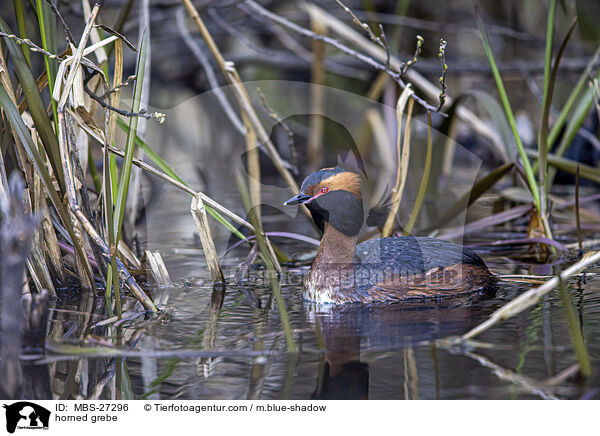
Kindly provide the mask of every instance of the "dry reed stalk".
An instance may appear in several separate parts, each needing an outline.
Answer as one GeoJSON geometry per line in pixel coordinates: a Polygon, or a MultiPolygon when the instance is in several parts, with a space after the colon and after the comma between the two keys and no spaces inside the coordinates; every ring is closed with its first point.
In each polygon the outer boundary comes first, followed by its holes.
{"type": "MultiPolygon", "coordinates": [[[[41,156],[37,146],[34,142],[28,129],[25,125],[23,118],[19,113],[3,86],[0,90],[0,100],[2,100],[6,115],[8,116],[15,135],[19,136],[21,143],[26,150],[29,158],[29,162],[35,167],[35,171],[39,174],[43,181],[46,191],[52,202],[57,213],[72,241],[78,240],[71,225],[69,213],[63,204],[48,172],[46,160],[41,156]]],[[[78,256],[83,258],[86,256],[79,244],[73,244],[78,256]]],[[[93,277],[92,276],[91,270],[87,269],[80,273],[93,277]]]]}
{"type": "MultiPolygon", "coordinates": [[[[43,216],[43,227],[35,232],[32,244],[31,255],[35,262],[27,262],[28,270],[36,275],[35,283],[40,293],[45,288],[55,295],[55,291],[49,271],[45,260],[43,247],[45,242],[49,256],[60,278],[64,279],[62,259],[54,230],[50,222],[45,199],[42,194],[41,182],[38,175],[30,170],[26,156],[20,141],[13,128],[13,138],[15,142],[18,162],[23,171],[27,183],[31,188],[25,198],[25,203],[28,213],[37,213],[43,216]]],[[[4,56],[0,52],[0,80],[11,100],[16,107],[16,100],[9,75],[7,74],[4,56]]],[[[4,164],[0,162],[2,169],[2,177],[8,193],[4,164]]],[[[32,138],[36,137],[34,132],[32,138]]]]}
{"type": "MultiPolygon", "coordinates": [[[[110,104],[114,107],[119,107],[121,91],[121,88],[117,85],[121,84],[123,76],[123,51],[121,39],[116,40],[114,45],[115,55],[115,63],[113,73],[113,81],[112,85],[114,90],[110,95],[110,104]]],[[[116,129],[117,113],[108,110],[109,114],[108,131],[107,129],[106,141],[108,145],[112,145],[114,138],[116,129]]]]}
{"type": "Polygon", "coordinates": [[[8,197],[8,183],[4,164],[3,153],[0,153],[0,201],[5,201],[8,197]]]}
{"type": "MultiPolygon", "coordinates": [[[[64,109],[77,73],[79,65],[84,55],[84,51],[94,22],[99,11],[100,5],[95,5],[85,27],[80,40],[77,50],[72,58],[69,72],[67,79],[60,95],[60,99],[58,99],[58,105],[64,109]]],[[[57,82],[55,87],[60,93],[60,88],[58,80],[62,75],[57,74],[57,82]]],[[[70,65],[66,61],[63,61],[60,67],[65,68],[70,65]]]]}
{"type": "MultiPolygon", "coordinates": [[[[62,92],[57,109],[58,117],[58,125],[59,147],[66,190],[69,201],[69,210],[85,230],[91,239],[98,247],[108,261],[111,256],[111,250],[81,210],[78,203],[75,188],[75,179],[73,174],[69,150],[69,138],[65,116],[65,106],[73,84],[76,71],[82,59],[89,34],[99,10],[99,5],[95,5],[89,20],[84,30],[76,53],[70,66],[70,72],[62,92]]],[[[121,262],[117,260],[117,266],[119,274],[134,295],[141,303],[145,309],[157,312],[156,306],[139,286],[121,262]]],[[[92,289],[96,289],[87,256],[78,256],[84,264],[84,271],[89,272],[92,289]]],[[[82,243],[81,239],[72,243],[82,243]]],[[[120,289],[115,289],[115,294],[119,293],[120,289]]]]}
{"type": "Polygon", "coordinates": [[[261,176],[260,159],[256,132],[245,113],[242,113],[242,117],[246,132],[245,134],[247,157],[248,179],[249,191],[250,199],[252,206],[256,208],[256,211],[259,222],[261,222],[261,176]]]}
{"type": "Polygon", "coordinates": [[[375,100],[379,100],[386,86],[389,82],[389,75],[384,72],[380,72],[377,77],[372,83],[369,89],[366,94],[366,97],[375,100]]]}
{"type": "MultiPolygon", "coordinates": [[[[235,223],[248,229],[254,232],[254,227],[249,223],[238,215],[223,206],[200,191],[196,192],[182,182],[173,178],[157,169],[151,166],[147,163],[134,158],[132,162],[136,166],[141,168],[148,173],[153,175],[169,183],[193,197],[198,195],[201,200],[212,208],[216,212],[230,219],[235,223]]],[[[101,143],[104,143],[104,134],[88,124],[72,111],[68,110],[69,115],[73,117],[84,129],[91,136],[101,143]]],[[[108,152],[117,156],[124,157],[125,155],[124,151],[111,146],[106,146],[108,152]]],[[[119,252],[121,252],[121,242],[119,242],[119,252]]]]}
{"type": "Polygon", "coordinates": [[[194,195],[191,204],[190,209],[200,236],[201,242],[209,270],[211,274],[212,281],[215,282],[225,283],[225,281],[221,268],[217,252],[215,248],[207,218],[206,211],[204,204],[200,195],[194,195]]]}
{"type": "MultiPolygon", "coordinates": [[[[321,167],[323,154],[322,149],[323,127],[323,120],[321,113],[323,114],[324,94],[325,70],[326,45],[323,41],[313,40],[312,47],[314,55],[311,70],[311,102],[308,144],[307,146],[309,167],[310,171],[315,171],[321,167]]],[[[327,31],[327,25],[317,15],[309,14],[311,23],[312,30],[317,34],[326,35],[327,31]]]]}
{"type": "Polygon", "coordinates": [[[403,194],[405,184],[407,175],[410,152],[410,142],[411,120],[412,112],[415,100],[409,99],[413,92],[410,86],[407,86],[400,96],[396,106],[397,130],[397,173],[395,186],[392,192],[392,203],[382,231],[382,237],[387,237],[392,235],[395,220],[403,194]],[[402,124],[404,109],[408,102],[407,116],[405,126],[404,140],[402,143],[402,124]]]}
{"type": "MultiPolygon", "coordinates": [[[[105,297],[107,307],[111,307],[110,302],[110,289],[119,290],[117,259],[118,250],[116,248],[121,244],[115,240],[114,221],[114,205],[113,186],[116,186],[118,178],[116,171],[111,171],[111,158],[115,159],[108,151],[108,146],[112,144],[114,139],[116,127],[117,115],[114,111],[105,110],[105,118],[104,123],[105,133],[98,129],[99,133],[104,133],[104,138],[100,143],[104,144],[102,149],[103,161],[102,188],[102,201],[105,220],[105,227],[104,232],[107,238],[110,251],[110,266],[107,270],[105,297]]],[[[121,88],[118,87],[122,80],[123,64],[123,49],[121,39],[116,39],[114,48],[113,88],[116,88],[109,97],[109,101],[113,107],[119,107],[121,88]]],[[[80,127],[86,130],[84,126],[80,122],[80,127]]],[[[106,88],[109,88],[109,84],[105,83],[106,88]]],[[[119,318],[122,313],[118,313],[119,318]]]]}
{"type": "MultiPolygon", "coordinates": [[[[229,218],[234,222],[250,230],[254,230],[253,226],[238,215],[223,206],[205,194],[200,191],[196,192],[186,185],[151,166],[147,163],[134,158],[133,164],[143,169],[147,172],[169,183],[192,196],[198,196],[208,205],[217,212],[229,218]]],[[[101,143],[105,143],[105,137],[102,131],[96,129],[88,124],[75,113],[67,108],[67,111],[84,130],[92,137],[101,143]]],[[[111,146],[107,147],[108,152],[120,157],[124,157],[125,153],[121,150],[111,146]]]]}
{"type": "MultiPolygon", "coordinates": [[[[194,199],[192,203],[192,212],[197,225],[200,232],[203,245],[211,273],[214,279],[218,281],[223,281],[224,279],[220,267],[212,239],[210,236],[210,231],[206,217],[205,210],[202,201],[202,196],[192,191],[192,195],[194,195],[194,199]]],[[[109,120],[109,131],[113,131],[114,125],[109,120]]],[[[105,193],[109,191],[105,185],[105,193]]],[[[117,42],[117,52],[119,48],[117,42]]],[[[238,220],[247,224],[243,220],[238,220]]],[[[115,251],[112,249],[111,253],[115,251]]],[[[118,55],[117,58],[121,58],[118,55]]],[[[95,133],[98,134],[97,130],[95,133]]]]}
{"type": "Polygon", "coordinates": [[[288,351],[291,353],[296,353],[296,345],[293,336],[291,325],[281,290],[281,286],[275,268],[277,263],[276,258],[268,244],[268,240],[260,228],[258,222],[255,212],[250,203],[247,187],[244,178],[241,176],[240,171],[235,171],[236,182],[250,221],[255,228],[256,239],[259,250],[266,266],[266,273],[268,276],[272,294],[275,298],[278,308],[282,325],[284,329],[288,351]]]}
{"type": "Polygon", "coordinates": [[[517,373],[501,366],[492,361],[488,358],[473,352],[467,351],[462,354],[478,362],[483,366],[492,370],[497,377],[501,380],[508,381],[524,389],[530,393],[539,396],[544,399],[558,400],[559,398],[552,394],[545,392],[544,386],[540,386],[540,383],[535,380],[517,373]]]}
{"type": "MultiPolygon", "coordinates": [[[[67,184],[67,193],[69,200],[70,211],[72,212],[93,242],[98,246],[106,260],[110,262],[111,253],[110,248],[100,236],[92,224],[83,213],[78,205],[74,185],[71,183],[72,179],[72,174],[70,174],[70,159],[67,150],[68,145],[67,142],[64,121],[60,118],[65,117],[63,113],[59,111],[59,128],[61,152],[63,161],[64,170],[69,171],[69,177],[66,178],[67,184]]],[[[139,286],[135,280],[121,261],[117,259],[117,266],[120,278],[124,281],[133,294],[141,303],[145,309],[153,312],[157,312],[156,307],[152,301],[139,286]]],[[[116,288],[114,292],[120,292],[116,288]]]]}
{"type": "MultiPolygon", "coordinates": [[[[99,49],[94,52],[98,65],[101,65],[108,60],[105,49],[99,49]]],[[[88,0],[81,0],[84,19],[87,21],[91,15],[92,9],[88,0]]],[[[90,33],[90,39],[93,46],[101,42],[101,39],[97,28],[93,27],[90,33]]]]}
{"type": "Polygon", "coordinates": [[[130,264],[132,268],[137,270],[142,269],[142,263],[126,244],[126,243],[120,240],[117,245],[117,249],[118,257],[125,260],[130,264]]]}
{"type": "Polygon", "coordinates": [[[171,281],[167,270],[163,260],[161,256],[158,252],[152,252],[147,250],[145,253],[146,260],[148,268],[157,285],[161,287],[166,287],[171,285],[171,281]]]}
{"type": "Polygon", "coordinates": [[[453,118],[451,121],[446,138],[444,145],[442,163],[442,176],[449,177],[452,173],[453,163],[456,150],[456,144],[457,144],[455,140],[458,129],[457,119],[453,118]]]}
{"type": "Polygon", "coordinates": [[[431,168],[432,154],[432,150],[433,146],[432,141],[432,136],[431,113],[427,111],[427,122],[428,128],[427,141],[426,158],[421,181],[413,207],[408,220],[404,228],[403,235],[410,235],[420,211],[425,195],[429,181],[431,168]]]}
{"type": "Polygon", "coordinates": [[[36,182],[39,182],[39,189],[36,183],[35,209],[36,213],[40,215],[44,239],[46,248],[47,248],[46,252],[60,281],[64,281],[65,277],[64,266],[59,245],[57,236],[51,220],[50,214],[47,203],[46,197],[42,191],[42,182],[36,174],[36,182]]]}
{"type": "Polygon", "coordinates": [[[393,172],[393,163],[394,159],[392,141],[388,134],[381,112],[374,108],[369,108],[365,114],[365,118],[367,123],[370,128],[376,150],[379,157],[378,178],[377,176],[376,186],[372,191],[378,194],[384,192],[393,172]]]}
{"type": "Polygon", "coordinates": [[[579,261],[570,266],[560,273],[560,277],[554,277],[547,281],[542,285],[538,287],[530,289],[504,305],[499,309],[492,313],[488,319],[460,337],[461,340],[470,339],[482,333],[503,320],[507,319],[519,313],[537,303],[541,297],[545,295],[559,285],[559,280],[565,280],[579,273],[584,269],[596,263],[600,262],[600,251],[595,252],[589,252],[579,261]]]}
{"type": "MultiPolygon", "coordinates": [[[[263,144],[270,158],[293,194],[297,194],[300,191],[293,177],[282,160],[259,119],[251,103],[250,99],[238,73],[234,65],[230,62],[226,62],[208,30],[191,0],[182,0],[189,14],[192,18],[200,31],[209,49],[227,80],[233,87],[236,97],[240,106],[247,116],[255,130],[259,141],[263,144]]],[[[306,215],[311,216],[306,207],[301,207],[306,215]]]]}
{"type": "Polygon", "coordinates": [[[564,309],[570,334],[575,356],[578,362],[581,374],[585,377],[589,377],[592,373],[592,366],[588,350],[583,335],[579,318],[572,301],[569,292],[566,287],[565,282],[561,279],[559,274],[559,286],[562,304],[564,309]]]}
{"type": "MultiPolygon", "coordinates": [[[[151,38],[150,11],[149,0],[142,0],[140,7],[140,15],[138,35],[138,41],[141,41],[145,31],[148,44],[145,59],[141,97],[140,96],[141,107],[146,108],[150,97],[151,71],[151,38]]],[[[126,204],[126,211],[128,219],[126,220],[127,228],[134,229],[142,197],[142,172],[138,167],[132,168],[131,183],[126,204]]],[[[136,135],[144,141],[148,120],[142,117],[139,117],[136,135]]],[[[134,156],[143,161],[144,154],[143,149],[136,147],[134,151],[134,156]]]]}
{"type": "MultiPolygon", "coordinates": [[[[60,99],[53,98],[59,102],[57,106],[59,139],[59,147],[63,169],[63,174],[65,181],[65,187],[72,188],[72,192],[68,192],[70,200],[74,205],[77,201],[75,189],[76,183],[70,163],[67,128],[64,116],[64,108],[70,95],[76,94],[73,87],[89,36],[100,7],[97,4],[93,9],[82,34],[77,50],[70,63],[70,67],[68,76],[61,94],[61,81],[68,61],[63,61],[58,69],[60,73],[62,69],[63,74],[57,75],[53,97],[60,93],[60,99]]],[[[90,273],[80,276],[82,286],[87,289],[96,289],[94,277],[91,273],[91,266],[88,258],[85,254],[85,244],[82,233],[81,224],[78,220],[75,213],[72,208],[69,210],[76,239],[71,242],[74,244],[78,244],[84,256],[76,256],[76,263],[79,271],[86,271],[90,273]]]]}
{"type": "MultiPolygon", "coordinates": [[[[45,252],[50,254],[52,250],[48,249],[44,250],[46,246],[44,238],[44,228],[38,225],[33,234],[30,257],[32,262],[28,262],[28,269],[32,270],[36,270],[36,274],[40,282],[36,284],[40,293],[45,289],[52,295],[55,296],[56,292],[46,261],[45,252]]],[[[34,184],[33,189],[29,189],[30,193],[33,198],[33,204],[28,204],[25,208],[31,212],[35,212],[39,217],[43,215],[41,208],[41,204],[44,200],[44,195],[42,183],[38,174],[34,172],[34,184]]],[[[56,246],[52,248],[58,251],[58,255],[60,258],[60,249],[58,246],[58,241],[56,241],[56,246]]],[[[25,196],[25,202],[29,203],[30,196],[25,196]]]]}
{"type": "MultiPolygon", "coordinates": [[[[258,224],[258,231],[264,234],[262,229],[261,218],[260,167],[258,151],[258,147],[255,129],[248,119],[247,115],[243,111],[242,118],[246,131],[246,139],[248,158],[248,182],[251,208],[253,206],[258,224]]],[[[265,236],[266,243],[273,263],[277,271],[281,273],[281,268],[269,239],[265,236]]]]}
{"type": "Polygon", "coordinates": [[[410,399],[417,400],[418,398],[418,374],[416,361],[413,349],[410,347],[403,350],[404,374],[404,386],[405,398],[406,400],[410,399]],[[410,394],[412,391],[412,397],[410,394]]]}

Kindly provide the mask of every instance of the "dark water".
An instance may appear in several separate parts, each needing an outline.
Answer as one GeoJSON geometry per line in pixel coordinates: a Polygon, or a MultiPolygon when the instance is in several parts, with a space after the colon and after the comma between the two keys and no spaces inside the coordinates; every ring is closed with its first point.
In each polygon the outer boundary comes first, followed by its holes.
{"type": "MultiPolygon", "coordinates": [[[[482,343],[476,347],[447,347],[434,340],[464,333],[484,320],[496,309],[529,287],[525,284],[505,283],[492,295],[432,303],[426,306],[393,305],[376,307],[345,306],[323,311],[303,301],[299,285],[283,285],[283,293],[298,349],[296,354],[288,353],[278,310],[265,286],[256,286],[251,289],[262,307],[239,288],[231,285],[225,292],[221,311],[216,310],[220,297],[212,292],[201,251],[190,240],[164,254],[171,274],[184,278],[171,288],[156,290],[168,309],[159,320],[138,318],[124,322],[118,327],[90,327],[104,318],[101,298],[62,298],[56,301],[52,314],[50,337],[60,341],[83,343],[90,346],[104,345],[98,337],[122,334],[130,349],[144,352],[132,357],[110,357],[70,358],[45,365],[31,366],[30,370],[48,374],[52,398],[98,398],[225,399],[307,399],[311,398],[428,399],[509,399],[598,397],[598,370],[588,381],[560,375],[576,362],[565,315],[558,291],[554,291],[533,307],[475,338],[482,343]],[[155,355],[159,350],[174,352],[185,350],[216,350],[227,354],[207,358],[155,355]]],[[[600,365],[600,278],[590,273],[585,282],[575,278],[569,282],[569,291],[580,320],[594,368],[600,365]]],[[[503,256],[483,255],[493,270],[500,274],[528,273],[526,266],[503,256]]],[[[236,253],[227,257],[226,266],[234,271],[243,259],[236,253]]],[[[286,249],[311,250],[304,245],[284,245],[286,249]]],[[[299,273],[307,268],[295,267],[299,273]]]]}

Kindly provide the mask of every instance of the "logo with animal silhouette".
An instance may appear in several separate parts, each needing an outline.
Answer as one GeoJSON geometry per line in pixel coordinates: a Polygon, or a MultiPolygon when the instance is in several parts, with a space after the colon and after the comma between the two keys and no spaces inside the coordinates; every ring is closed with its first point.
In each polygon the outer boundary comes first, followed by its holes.
{"type": "Polygon", "coordinates": [[[51,412],[43,407],[31,402],[22,401],[8,405],[4,405],[6,417],[6,428],[9,433],[14,433],[16,429],[48,429],[50,416],[51,412]]]}

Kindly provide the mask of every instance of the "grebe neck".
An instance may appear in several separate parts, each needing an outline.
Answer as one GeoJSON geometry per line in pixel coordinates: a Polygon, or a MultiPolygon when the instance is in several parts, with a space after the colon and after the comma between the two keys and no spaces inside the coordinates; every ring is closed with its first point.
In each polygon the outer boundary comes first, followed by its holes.
{"type": "Polygon", "coordinates": [[[349,236],[341,232],[325,221],[324,226],[324,232],[314,264],[334,263],[341,264],[349,264],[355,262],[356,258],[355,252],[356,244],[356,236],[349,236]]]}

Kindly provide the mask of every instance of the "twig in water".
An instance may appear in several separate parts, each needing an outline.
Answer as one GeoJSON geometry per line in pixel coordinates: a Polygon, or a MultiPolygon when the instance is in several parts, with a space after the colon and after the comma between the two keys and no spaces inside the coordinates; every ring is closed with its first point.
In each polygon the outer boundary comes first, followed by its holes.
{"type": "Polygon", "coordinates": [[[512,371],[497,364],[486,357],[479,354],[468,351],[461,354],[475,360],[485,367],[493,370],[494,374],[501,380],[509,381],[533,394],[537,395],[544,399],[557,399],[559,398],[547,392],[546,391],[543,386],[539,386],[539,383],[535,380],[512,371]]]}
{"type": "Polygon", "coordinates": [[[232,351],[187,349],[141,351],[122,348],[116,348],[104,346],[92,347],[79,346],[63,343],[57,343],[53,341],[47,341],[46,346],[55,354],[50,356],[40,355],[21,355],[21,361],[26,361],[36,365],[62,361],[78,360],[84,357],[88,359],[98,357],[103,358],[115,356],[122,357],[134,357],[141,358],[145,357],[161,359],[172,358],[199,358],[222,357],[231,358],[267,356],[273,356],[277,354],[273,351],[236,350],[232,351]]]}

